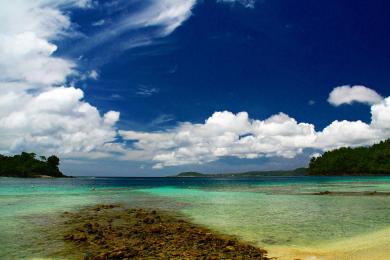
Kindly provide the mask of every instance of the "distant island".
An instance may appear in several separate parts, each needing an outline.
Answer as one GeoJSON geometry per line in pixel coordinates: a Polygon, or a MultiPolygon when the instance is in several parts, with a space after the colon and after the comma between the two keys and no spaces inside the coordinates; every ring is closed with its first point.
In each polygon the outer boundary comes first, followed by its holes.
{"type": "Polygon", "coordinates": [[[23,152],[20,154],[12,156],[8,156],[0,155],[0,177],[23,177],[27,178],[60,177],[66,177],[58,168],[60,159],[57,156],[53,155],[47,158],[45,156],[41,156],[37,157],[36,153],[29,153],[23,152]]]}
{"type": "Polygon", "coordinates": [[[369,175],[390,175],[390,139],[368,147],[359,147],[355,148],[345,147],[326,152],[322,155],[318,157],[313,157],[310,162],[308,168],[298,168],[294,170],[266,171],[253,171],[238,173],[218,173],[208,174],[196,172],[184,172],[169,177],[208,177],[213,178],[218,177],[222,178],[237,177],[260,177],[293,176],[318,176],[369,175]]]}
{"type": "Polygon", "coordinates": [[[334,175],[390,175],[390,139],[368,147],[346,148],[341,148],[326,152],[321,156],[312,158],[309,165],[308,172],[307,170],[308,175],[327,175],[325,176],[334,175]]]}
{"type": "Polygon", "coordinates": [[[307,168],[298,168],[294,170],[269,171],[252,171],[237,173],[218,173],[208,174],[196,172],[183,172],[176,175],[169,177],[208,177],[213,178],[218,177],[222,178],[237,177],[264,177],[291,176],[305,176],[307,171],[307,168]]]}

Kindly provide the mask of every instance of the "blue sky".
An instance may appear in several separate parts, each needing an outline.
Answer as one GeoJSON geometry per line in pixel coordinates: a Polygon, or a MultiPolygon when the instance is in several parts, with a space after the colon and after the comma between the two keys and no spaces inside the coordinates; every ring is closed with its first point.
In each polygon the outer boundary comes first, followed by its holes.
{"type": "Polygon", "coordinates": [[[0,143],[2,153],[14,153],[24,150],[58,154],[63,158],[62,167],[65,173],[79,175],[106,175],[145,176],[164,175],[185,170],[212,172],[281,169],[289,169],[306,165],[311,155],[342,146],[367,145],[390,137],[390,80],[390,41],[389,14],[390,4],[386,1],[345,1],[211,0],[163,0],[133,1],[41,0],[34,3],[22,0],[2,5],[5,22],[0,29],[4,44],[0,46],[0,54],[4,53],[0,66],[3,104],[3,113],[0,117],[0,132],[7,140],[0,143]],[[39,61],[30,65],[31,60],[39,61]]]}
{"type": "MultiPolygon", "coordinates": [[[[363,1],[338,1],[332,4],[327,1],[305,1],[300,4],[290,1],[257,1],[254,8],[246,8],[239,4],[223,4],[212,1],[205,1],[195,5],[189,18],[170,35],[155,40],[150,45],[119,51],[121,43],[132,40],[132,31],[110,38],[104,45],[98,45],[87,53],[79,52],[74,56],[84,55],[86,66],[96,69],[94,63],[105,63],[99,69],[99,80],[86,87],[85,92],[89,101],[106,110],[114,109],[121,112],[122,123],[143,130],[156,130],[155,120],[159,118],[174,119],[166,123],[173,125],[178,121],[201,122],[215,111],[226,110],[234,112],[247,111],[253,118],[264,118],[277,112],[284,111],[302,121],[314,123],[318,128],[323,128],[335,119],[370,120],[369,108],[365,106],[353,106],[332,109],[326,101],[329,92],[335,87],[343,85],[364,85],[372,88],[383,95],[389,94],[390,79],[388,74],[390,51],[388,47],[390,43],[389,18],[385,3],[368,5],[363,1]],[[310,99],[316,102],[314,106],[308,106],[310,99]],[[110,50],[106,54],[102,47],[106,47],[110,50]],[[147,91],[141,95],[142,89],[147,91]]],[[[88,36],[105,29],[90,25],[101,20],[115,21],[119,16],[131,14],[137,3],[126,8],[118,6],[119,11],[102,7],[87,11],[91,16],[82,11],[73,17],[73,21],[81,26],[80,30],[88,36]]],[[[64,54],[72,53],[74,45],[84,41],[77,39],[72,44],[63,47],[64,54]]]]}

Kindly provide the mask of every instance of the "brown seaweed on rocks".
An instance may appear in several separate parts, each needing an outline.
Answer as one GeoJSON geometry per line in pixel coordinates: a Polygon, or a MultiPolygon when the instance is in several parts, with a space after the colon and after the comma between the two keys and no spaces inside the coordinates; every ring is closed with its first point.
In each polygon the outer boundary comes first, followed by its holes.
{"type": "Polygon", "coordinates": [[[304,194],[307,195],[325,195],[344,196],[390,196],[390,192],[386,192],[370,191],[351,191],[353,192],[347,191],[320,191],[320,192],[304,194]]]}
{"type": "Polygon", "coordinates": [[[63,214],[66,220],[66,231],[63,239],[82,254],[84,259],[182,259],[256,259],[263,260],[267,259],[265,250],[256,247],[239,241],[234,237],[217,234],[206,228],[195,225],[179,217],[166,212],[147,209],[128,209],[122,206],[114,205],[99,205],[92,208],[87,208],[76,213],[69,213],[63,214]]]}

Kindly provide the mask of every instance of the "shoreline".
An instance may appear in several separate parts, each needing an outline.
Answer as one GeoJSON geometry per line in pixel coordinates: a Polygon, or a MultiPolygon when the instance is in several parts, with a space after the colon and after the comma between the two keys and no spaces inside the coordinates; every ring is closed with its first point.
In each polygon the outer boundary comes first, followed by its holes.
{"type": "MultiPolygon", "coordinates": [[[[122,205],[114,205],[110,204],[83,208],[76,212],[65,212],[61,215],[64,219],[63,236],[67,249],[76,252],[85,259],[142,259],[146,258],[171,259],[250,259],[268,260],[267,251],[250,244],[239,241],[236,237],[220,234],[202,226],[196,225],[171,212],[142,208],[129,208],[122,205]]],[[[62,256],[67,256],[65,251],[62,256]]]]}
{"type": "Polygon", "coordinates": [[[271,246],[267,247],[269,257],[274,257],[279,260],[286,260],[296,259],[337,260],[349,259],[360,260],[364,260],[368,259],[373,260],[383,260],[388,259],[388,252],[390,252],[390,228],[389,228],[345,239],[337,240],[327,243],[314,246],[271,246]]]}
{"type": "Polygon", "coordinates": [[[64,175],[59,177],[55,176],[42,175],[30,176],[0,176],[0,178],[5,178],[28,179],[34,179],[47,178],[58,179],[65,178],[63,179],[73,178],[77,179],[78,178],[84,179],[85,178],[104,179],[108,178],[109,179],[203,179],[233,179],[231,180],[238,179],[249,179],[268,178],[330,178],[328,179],[337,178],[377,178],[390,177],[390,174],[385,174],[383,175],[284,175],[278,176],[280,175],[270,176],[222,176],[224,175],[219,176],[217,175],[204,177],[192,176],[169,176],[171,175],[165,176],[85,176],[79,175],[81,176],[64,175]]]}

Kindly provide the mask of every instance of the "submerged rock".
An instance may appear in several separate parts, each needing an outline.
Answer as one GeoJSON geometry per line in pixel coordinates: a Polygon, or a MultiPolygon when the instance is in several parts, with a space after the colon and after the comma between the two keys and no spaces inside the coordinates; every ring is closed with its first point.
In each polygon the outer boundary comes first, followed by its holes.
{"type": "Polygon", "coordinates": [[[386,192],[370,191],[319,191],[321,192],[309,193],[307,194],[310,195],[324,195],[343,196],[390,196],[390,192],[386,192]]]}
{"type": "Polygon", "coordinates": [[[267,259],[265,250],[241,242],[233,237],[217,235],[210,230],[193,224],[184,220],[156,210],[136,209],[128,209],[124,210],[116,205],[102,205],[89,209],[84,209],[80,213],[84,218],[73,218],[74,214],[65,215],[68,229],[63,237],[67,244],[75,250],[79,250],[84,259],[184,259],[267,259]]]}

